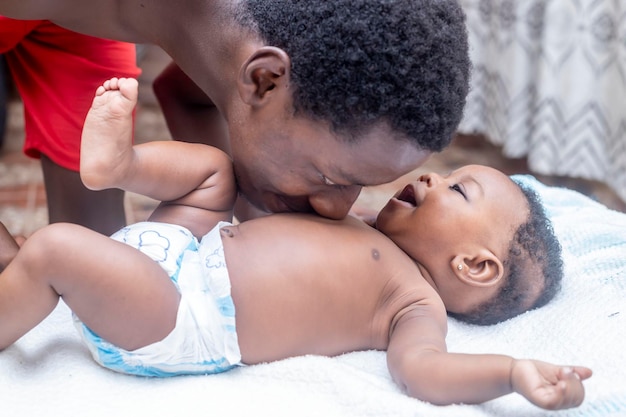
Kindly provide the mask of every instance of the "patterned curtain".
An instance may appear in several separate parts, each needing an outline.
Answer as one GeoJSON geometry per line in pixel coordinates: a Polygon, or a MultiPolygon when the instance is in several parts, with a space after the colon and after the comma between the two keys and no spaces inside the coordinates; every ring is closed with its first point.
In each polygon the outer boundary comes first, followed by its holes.
{"type": "Polygon", "coordinates": [[[483,133],[494,143],[502,146],[507,157],[527,157],[530,169],[540,174],[579,177],[603,181],[614,189],[621,198],[626,202],[626,0],[460,0],[466,12],[473,66],[472,86],[460,131],[464,133],[483,133]]]}

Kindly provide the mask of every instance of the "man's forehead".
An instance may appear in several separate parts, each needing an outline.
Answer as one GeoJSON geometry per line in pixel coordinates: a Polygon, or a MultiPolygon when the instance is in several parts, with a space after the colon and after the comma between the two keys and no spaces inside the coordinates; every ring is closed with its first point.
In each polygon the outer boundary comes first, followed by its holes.
{"type": "MultiPolygon", "coordinates": [[[[328,162],[327,167],[330,179],[340,184],[369,185],[376,185],[390,182],[414,170],[424,163],[432,153],[428,151],[419,151],[411,147],[414,152],[406,152],[403,148],[398,152],[390,152],[368,153],[364,155],[360,152],[347,153],[344,157],[339,156],[328,162]]],[[[364,151],[361,147],[360,151],[364,151]]]]}

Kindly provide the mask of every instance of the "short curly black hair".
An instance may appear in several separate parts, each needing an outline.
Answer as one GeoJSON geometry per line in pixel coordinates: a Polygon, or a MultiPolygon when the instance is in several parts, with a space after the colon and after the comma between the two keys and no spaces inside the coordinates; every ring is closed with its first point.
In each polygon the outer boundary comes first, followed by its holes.
{"type": "Polygon", "coordinates": [[[563,276],[563,264],[561,254],[562,249],[544,209],[539,197],[535,191],[522,183],[516,182],[525,196],[529,207],[529,214],[526,222],[518,227],[510,244],[507,258],[503,262],[505,269],[505,282],[496,296],[467,313],[447,313],[452,317],[471,324],[482,325],[492,325],[514,317],[526,311],[541,307],[553,299],[560,289],[563,276]],[[539,284],[542,288],[538,297],[532,301],[530,288],[539,284]]]}
{"type": "Polygon", "coordinates": [[[266,44],[283,49],[291,58],[291,74],[294,93],[294,112],[328,122],[334,130],[352,140],[366,129],[384,121],[396,132],[400,132],[421,149],[438,152],[448,145],[461,119],[468,89],[470,65],[464,12],[456,0],[341,0],[325,1],[303,0],[242,0],[236,12],[237,22],[257,32],[266,44]]]}

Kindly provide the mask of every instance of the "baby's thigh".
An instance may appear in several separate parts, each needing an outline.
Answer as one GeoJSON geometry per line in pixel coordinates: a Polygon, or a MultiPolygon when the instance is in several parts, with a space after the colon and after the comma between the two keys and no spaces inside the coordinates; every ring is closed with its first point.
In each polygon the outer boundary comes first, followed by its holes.
{"type": "Polygon", "coordinates": [[[127,350],[132,350],[163,339],[175,326],[180,296],[176,287],[165,270],[153,259],[131,246],[81,227],[76,226],[68,238],[63,251],[56,251],[59,257],[55,264],[53,285],[65,302],[86,326],[103,338],[114,344],[127,350]]]}

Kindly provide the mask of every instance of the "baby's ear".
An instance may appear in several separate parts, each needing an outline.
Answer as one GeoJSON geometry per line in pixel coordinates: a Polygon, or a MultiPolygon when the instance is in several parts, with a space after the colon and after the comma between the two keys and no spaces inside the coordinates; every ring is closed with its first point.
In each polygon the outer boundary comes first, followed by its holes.
{"type": "Polygon", "coordinates": [[[498,257],[492,252],[485,248],[483,248],[472,254],[460,254],[455,256],[449,264],[457,278],[468,285],[485,287],[495,285],[500,281],[504,274],[504,268],[502,263],[498,257]]]}
{"type": "Polygon", "coordinates": [[[243,101],[252,106],[262,105],[266,99],[276,87],[288,87],[289,85],[291,63],[289,55],[280,48],[265,46],[254,51],[243,64],[239,72],[238,83],[239,93],[243,101]]]}

